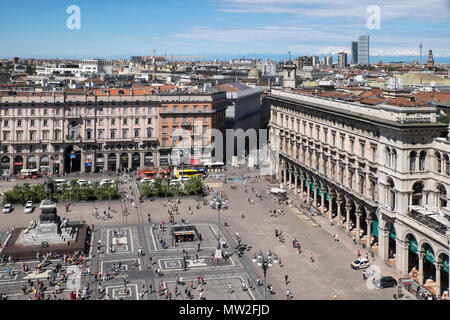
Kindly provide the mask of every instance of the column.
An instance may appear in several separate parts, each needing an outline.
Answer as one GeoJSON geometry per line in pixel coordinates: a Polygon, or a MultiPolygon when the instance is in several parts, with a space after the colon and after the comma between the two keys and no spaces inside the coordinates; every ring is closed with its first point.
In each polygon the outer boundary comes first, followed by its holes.
{"type": "Polygon", "coordinates": [[[119,154],[116,154],[116,170],[120,170],[120,162],[121,156],[120,158],[121,153],[117,153],[119,154]]]}
{"type": "Polygon", "coordinates": [[[308,205],[310,202],[310,189],[311,185],[310,187],[310,182],[308,178],[309,177],[305,177],[307,178],[307,198],[306,198],[308,205]]]}
{"type": "Polygon", "coordinates": [[[367,245],[370,249],[371,248],[372,226],[373,219],[371,217],[371,212],[366,209],[366,215],[368,212],[368,216],[366,220],[367,228],[367,245]]]}
{"type": "Polygon", "coordinates": [[[287,184],[290,188],[291,184],[291,181],[292,171],[290,166],[288,166],[287,170],[288,176],[287,180],[287,184]]]}
{"type": "MultiPolygon", "coordinates": [[[[399,252],[401,252],[401,256],[399,258],[397,253],[397,264],[401,264],[397,270],[400,274],[405,276],[409,274],[408,265],[408,264],[409,242],[407,241],[402,241],[401,244],[399,252]]],[[[399,249],[398,246],[397,249],[399,249]]]]}
{"type": "Polygon", "coordinates": [[[287,167],[285,166],[283,166],[283,177],[284,177],[282,185],[283,185],[283,188],[286,187],[287,183],[286,184],[287,178],[287,167]]]}
{"type": "Polygon", "coordinates": [[[294,172],[294,178],[295,194],[297,194],[298,180],[298,173],[295,169],[294,172]]]}
{"type": "Polygon", "coordinates": [[[321,184],[321,209],[322,213],[325,213],[324,203],[325,197],[326,196],[325,193],[324,186],[325,185],[321,184]]]}
{"type": "Polygon", "coordinates": [[[329,206],[328,213],[330,220],[332,217],[332,205],[334,197],[335,196],[332,196],[328,188],[329,200],[329,206]]]}
{"type": "Polygon", "coordinates": [[[437,292],[437,296],[440,297],[441,295],[441,271],[443,264],[439,262],[436,262],[435,265],[436,269],[435,280],[436,278],[437,292]]]}
{"type": "Polygon", "coordinates": [[[84,150],[81,150],[80,155],[80,171],[81,173],[85,173],[85,156],[86,158],[85,152],[82,151],[84,150]]]}
{"type": "Polygon", "coordinates": [[[379,254],[384,261],[388,260],[389,258],[389,230],[387,230],[381,229],[381,221],[380,223],[378,232],[379,236],[379,254]]]}
{"type": "MultiPolygon", "coordinates": [[[[14,173],[14,156],[10,157],[9,156],[10,161],[9,172],[10,175],[13,175],[14,173]]],[[[8,147],[12,149],[12,146],[10,146],[8,147]]]]}
{"type": "Polygon", "coordinates": [[[300,183],[301,191],[301,196],[303,200],[304,186],[304,179],[305,177],[302,173],[301,175],[301,179],[300,183]]]}
{"type": "Polygon", "coordinates": [[[145,152],[141,152],[140,157],[140,168],[142,168],[146,165],[144,165],[145,157],[145,152]]]}
{"type": "Polygon", "coordinates": [[[280,179],[281,182],[282,174],[282,164],[280,163],[279,162],[278,167],[277,178],[280,179]]]}
{"type": "Polygon", "coordinates": [[[318,189],[318,185],[319,185],[315,180],[313,183],[314,188],[313,205],[313,206],[317,208],[317,203],[318,189]]]}
{"type": "Polygon", "coordinates": [[[361,213],[362,215],[360,206],[357,206],[355,211],[356,219],[356,239],[359,243],[360,239],[360,223],[361,213]]]}
{"type": "Polygon", "coordinates": [[[132,153],[128,153],[128,167],[130,171],[132,168],[132,153]]]}
{"type": "Polygon", "coordinates": [[[348,205],[345,206],[346,214],[346,231],[349,232],[350,230],[350,211],[352,207],[348,205]]]}
{"type": "Polygon", "coordinates": [[[342,214],[341,210],[342,204],[343,201],[341,200],[337,200],[337,216],[338,220],[337,220],[339,225],[340,225],[340,221],[341,221],[342,214]]]}
{"type": "Polygon", "coordinates": [[[423,284],[424,279],[423,260],[425,256],[425,252],[421,251],[416,254],[418,254],[419,262],[419,266],[418,279],[420,284],[423,284]]]}

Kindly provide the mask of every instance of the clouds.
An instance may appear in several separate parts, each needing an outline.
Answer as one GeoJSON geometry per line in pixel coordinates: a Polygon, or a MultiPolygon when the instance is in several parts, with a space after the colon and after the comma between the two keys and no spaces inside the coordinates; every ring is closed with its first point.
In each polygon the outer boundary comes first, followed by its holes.
{"type": "Polygon", "coordinates": [[[449,7],[448,0],[429,0],[425,1],[419,0],[373,0],[369,1],[359,0],[348,0],[344,1],[328,0],[215,0],[219,11],[225,12],[242,13],[285,14],[301,17],[314,18],[357,18],[367,17],[366,8],[371,5],[376,5],[380,7],[383,15],[383,19],[390,20],[404,18],[421,20],[426,19],[437,21],[448,21],[449,13],[449,7]]]}

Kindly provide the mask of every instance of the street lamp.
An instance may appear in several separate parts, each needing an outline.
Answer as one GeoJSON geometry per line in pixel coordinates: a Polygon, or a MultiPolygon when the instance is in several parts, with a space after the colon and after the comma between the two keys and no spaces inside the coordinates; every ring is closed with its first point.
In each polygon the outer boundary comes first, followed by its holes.
{"type": "Polygon", "coordinates": [[[259,266],[263,269],[264,275],[264,300],[266,300],[266,293],[267,289],[266,278],[267,271],[273,264],[278,262],[278,259],[275,254],[270,251],[269,251],[267,255],[263,255],[265,254],[260,250],[258,253],[258,255],[254,257],[253,262],[256,262],[258,266],[259,266]]]}
{"type": "Polygon", "coordinates": [[[218,198],[215,202],[215,204],[218,210],[218,227],[219,225],[218,234],[218,243],[215,256],[217,258],[222,258],[222,249],[221,251],[222,246],[220,240],[221,227],[220,220],[220,211],[222,204],[222,198],[218,198]]]}

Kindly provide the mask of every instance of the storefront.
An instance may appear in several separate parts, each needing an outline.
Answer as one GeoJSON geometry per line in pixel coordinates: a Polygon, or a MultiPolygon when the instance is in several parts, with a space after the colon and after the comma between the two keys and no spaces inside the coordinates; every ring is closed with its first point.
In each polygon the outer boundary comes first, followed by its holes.
{"type": "Polygon", "coordinates": [[[41,155],[40,162],[40,170],[43,175],[48,175],[50,170],[50,166],[49,157],[46,155],[42,156],[41,155]]]}
{"type": "Polygon", "coordinates": [[[35,156],[30,156],[27,158],[26,169],[37,169],[37,165],[36,158],[35,156]]]}
{"type": "Polygon", "coordinates": [[[23,157],[21,156],[16,156],[14,159],[13,166],[14,164],[14,174],[18,176],[23,168],[23,157]]]}
{"type": "Polygon", "coordinates": [[[95,168],[95,172],[104,172],[105,166],[105,159],[103,154],[97,154],[96,159],[95,168]]]}
{"type": "Polygon", "coordinates": [[[153,153],[149,152],[147,153],[145,153],[144,160],[144,166],[146,167],[150,167],[154,166],[154,160],[153,162],[154,158],[153,153]]]}
{"type": "Polygon", "coordinates": [[[117,171],[117,158],[116,154],[109,154],[108,157],[108,172],[112,172],[117,171]]]}
{"type": "Polygon", "coordinates": [[[140,166],[140,160],[141,158],[139,153],[134,153],[132,156],[132,169],[131,167],[132,171],[133,171],[137,170],[140,166]]]}
{"type": "Polygon", "coordinates": [[[3,176],[9,176],[10,174],[10,159],[8,156],[4,156],[1,158],[0,167],[0,174],[3,176]]]}

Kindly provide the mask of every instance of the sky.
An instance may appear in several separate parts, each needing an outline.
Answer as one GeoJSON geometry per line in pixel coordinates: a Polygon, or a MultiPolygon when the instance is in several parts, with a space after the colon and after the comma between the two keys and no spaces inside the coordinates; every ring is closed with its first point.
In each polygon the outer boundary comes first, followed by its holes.
{"type": "Polygon", "coordinates": [[[356,41],[359,35],[366,34],[370,36],[370,56],[418,56],[419,41],[423,43],[424,61],[430,48],[436,58],[450,58],[450,0],[349,0],[345,1],[327,0],[130,0],[89,1],[85,0],[17,0],[1,2],[2,17],[0,21],[0,57],[72,58],[127,58],[131,55],[152,55],[155,48],[158,55],[181,57],[203,58],[209,55],[221,56],[259,54],[286,55],[290,50],[293,57],[303,55],[335,55],[341,51],[350,53],[351,41],[356,41]],[[80,8],[80,29],[68,29],[66,23],[71,14],[65,11],[73,4],[80,8]]]}

